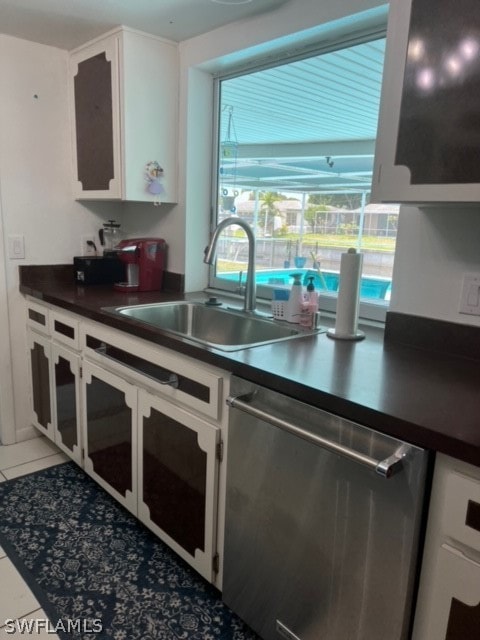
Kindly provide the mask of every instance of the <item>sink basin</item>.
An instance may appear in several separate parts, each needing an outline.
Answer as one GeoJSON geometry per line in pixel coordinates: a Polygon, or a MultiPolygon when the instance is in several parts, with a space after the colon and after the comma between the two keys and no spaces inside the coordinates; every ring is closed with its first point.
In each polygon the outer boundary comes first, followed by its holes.
{"type": "Polygon", "coordinates": [[[103,308],[110,313],[142,322],[160,329],[221,350],[232,351],[319,333],[319,330],[309,330],[250,315],[240,311],[208,306],[200,302],[179,302],[175,303],[160,303],[120,307],[103,308]]]}

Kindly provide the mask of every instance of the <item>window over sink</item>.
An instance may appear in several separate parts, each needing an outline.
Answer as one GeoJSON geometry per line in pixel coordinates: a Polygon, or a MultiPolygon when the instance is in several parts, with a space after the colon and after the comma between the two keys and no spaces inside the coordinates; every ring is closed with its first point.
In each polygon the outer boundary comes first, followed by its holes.
{"type": "MultiPolygon", "coordinates": [[[[338,289],[341,253],[353,246],[364,254],[361,294],[361,316],[384,319],[390,295],[399,206],[394,204],[369,204],[385,50],[385,34],[383,30],[349,37],[335,42],[321,43],[309,50],[218,77],[216,81],[218,126],[215,150],[216,181],[214,187],[213,226],[228,216],[239,216],[252,226],[257,240],[256,265],[257,296],[269,299],[274,287],[290,287],[292,273],[301,271],[306,285],[310,276],[321,295],[321,307],[334,311],[338,289]]],[[[233,291],[246,284],[248,244],[242,228],[229,226],[223,233],[218,244],[217,261],[210,274],[210,287],[233,291]]]]}

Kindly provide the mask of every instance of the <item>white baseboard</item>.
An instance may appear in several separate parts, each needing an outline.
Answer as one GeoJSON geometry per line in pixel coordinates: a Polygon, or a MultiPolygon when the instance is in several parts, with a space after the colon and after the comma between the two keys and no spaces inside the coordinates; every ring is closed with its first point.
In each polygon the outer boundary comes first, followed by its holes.
{"type": "Polygon", "coordinates": [[[41,437],[42,434],[36,429],[32,426],[28,426],[23,428],[16,431],[16,442],[22,442],[36,438],[41,437]]]}

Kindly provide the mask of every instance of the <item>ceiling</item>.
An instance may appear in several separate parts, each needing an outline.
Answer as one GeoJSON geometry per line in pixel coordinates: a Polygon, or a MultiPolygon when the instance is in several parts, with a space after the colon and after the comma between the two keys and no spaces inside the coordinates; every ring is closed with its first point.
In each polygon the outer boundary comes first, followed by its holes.
{"type": "Polygon", "coordinates": [[[253,16],[279,8],[290,0],[0,0],[0,33],[9,35],[70,50],[94,38],[119,25],[123,25],[177,41],[185,40],[219,27],[233,21],[253,16]]]}
{"type": "Polygon", "coordinates": [[[385,47],[385,39],[381,38],[287,64],[222,81],[221,96],[222,111],[220,134],[222,148],[227,148],[220,166],[223,185],[232,188],[308,192],[369,191],[371,186],[385,47]],[[238,144],[236,157],[228,157],[228,141],[238,144]]]}

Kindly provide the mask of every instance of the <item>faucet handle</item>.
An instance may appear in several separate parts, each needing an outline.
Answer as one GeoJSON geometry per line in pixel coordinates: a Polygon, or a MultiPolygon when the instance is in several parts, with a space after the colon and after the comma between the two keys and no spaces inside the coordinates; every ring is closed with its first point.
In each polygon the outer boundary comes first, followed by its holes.
{"type": "Polygon", "coordinates": [[[245,287],[242,283],[243,274],[243,270],[239,272],[238,285],[236,291],[238,293],[242,295],[245,293],[245,287]]]}

